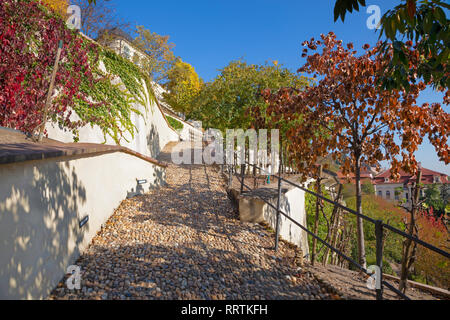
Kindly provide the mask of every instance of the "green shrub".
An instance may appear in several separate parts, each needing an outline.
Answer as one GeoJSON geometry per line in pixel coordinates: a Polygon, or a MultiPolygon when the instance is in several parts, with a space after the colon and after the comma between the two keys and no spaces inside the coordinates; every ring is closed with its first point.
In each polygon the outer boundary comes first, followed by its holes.
{"type": "MultiPolygon", "coordinates": [[[[404,225],[402,220],[406,213],[401,209],[389,202],[373,195],[363,195],[362,204],[363,214],[364,214],[376,220],[383,220],[383,222],[404,231],[404,225]]],[[[386,238],[384,243],[383,260],[383,273],[394,274],[390,262],[401,263],[402,245],[402,237],[398,235],[386,230],[386,238]]],[[[365,242],[367,265],[376,265],[376,241],[374,224],[365,221],[363,222],[364,228],[365,242]]],[[[305,194],[305,207],[307,215],[307,226],[309,230],[313,231],[315,215],[315,205],[316,201],[314,195],[305,194]]],[[[353,225],[353,233],[350,242],[350,246],[351,257],[357,261],[357,253],[356,216],[350,213],[345,213],[344,216],[347,221],[353,225]]],[[[355,210],[356,206],[356,199],[354,195],[354,185],[348,184],[344,186],[343,195],[347,194],[346,202],[346,206],[355,210]]],[[[325,240],[327,233],[327,222],[320,211],[319,219],[318,236],[325,240]]],[[[324,206],[324,212],[329,220],[334,206],[325,201],[324,206]]],[[[317,257],[317,261],[322,261],[324,249],[317,257]]],[[[331,199],[330,194],[323,188],[323,195],[331,199]]],[[[312,247],[312,237],[309,237],[310,251],[312,247]]],[[[321,248],[322,244],[318,242],[317,249],[321,248]]],[[[351,263],[349,269],[355,269],[351,263]]]]}
{"type": "Polygon", "coordinates": [[[173,128],[178,131],[180,131],[182,130],[184,126],[183,123],[182,123],[176,119],[169,116],[166,116],[167,119],[170,125],[173,128]]]}
{"type": "Polygon", "coordinates": [[[369,180],[366,180],[362,182],[361,189],[363,194],[370,195],[374,195],[375,193],[375,189],[373,185],[369,180]]]}
{"type": "MultiPolygon", "coordinates": [[[[316,197],[306,192],[305,197],[305,207],[307,215],[307,227],[310,231],[314,231],[314,226],[316,207],[316,197]]],[[[326,240],[327,234],[327,223],[321,211],[320,211],[319,215],[319,219],[318,230],[317,234],[321,239],[326,240]]],[[[330,219],[333,209],[333,205],[327,202],[324,202],[324,212],[326,215],[328,220],[330,219]]],[[[322,249],[319,255],[315,256],[317,261],[322,261],[323,255],[326,249],[322,249]]],[[[323,186],[322,188],[322,194],[327,198],[331,199],[331,197],[328,191],[327,192],[323,186]]],[[[313,237],[309,236],[308,241],[310,252],[312,249],[313,237]]],[[[323,245],[321,242],[317,241],[317,245],[316,250],[320,249],[323,245]]],[[[316,191],[314,187],[310,187],[309,189],[314,192],[316,191]]],[[[327,241],[329,244],[330,240],[327,241]]]]}
{"type": "MultiPolygon", "coordinates": [[[[363,195],[362,200],[362,208],[363,214],[377,220],[382,220],[383,222],[404,231],[404,225],[402,220],[406,213],[401,209],[395,206],[391,203],[374,195],[363,195]]],[[[402,247],[402,237],[398,235],[386,230],[386,235],[383,252],[384,270],[385,273],[392,273],[392,269],[388,262],[401,263],[402,247]]],[[[375,264],[376,260],[376,241],[374,224],[366,221],[363,222],[367,265],[375,264]]],[[[355,232],[351,240],[352,251],[352,258],[357,259],[357,238],[355,232]]],[[[356,209],[356,198],[353,197],[346,200],[346,206],[352,209],[356,209]]],[[[356,231],[356,217],[350,214],[346,216],[353,225],[356,231]]]]}
{"type": "Polygon", "coordinates": [[[353,184],[348,183],[343,185],[343,191],[342,195],[344,200],[348,199],[355,196],[356,192],[355,191],[355,185],[353,184]]]}

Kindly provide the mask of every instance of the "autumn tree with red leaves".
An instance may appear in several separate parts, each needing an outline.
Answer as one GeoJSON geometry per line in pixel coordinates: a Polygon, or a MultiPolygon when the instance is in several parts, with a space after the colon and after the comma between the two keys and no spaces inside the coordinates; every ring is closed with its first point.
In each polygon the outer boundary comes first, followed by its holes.
{"type": "MultiPolygon", "coordinates": [[[[344,47],[341,41],[337,40],[335,34],[331,32],[326,35],[321,35],[321,40],[312,39],[304,42],[303,56],[307,57],[307,63],[298,71],[312,74],[318,80],[316,85],[303,90],[288,88],[272,93],[267,90],[264,94],[269,105],[268,112],[274,121],[288,121],[301,115],[302,124],[290,128],[286,135],[292,151],[290,155],[295,161],[298,170],[308,176],[316,167],[317,160],[331,153],[333,159],[343,161],[342,169],[345,174],[354,173],[356,178],[356,208],[358,213],[362,213],[361,197],[362,198],[360,173],[362,164],[375,165],[384,160],[391,162],[393,178],[397,178],[399,168],[412,173],[417,172],[418,165],[414,155],[426,135],[435,147],[439,158],[446,163],[450,162],[447,138],[450,131],[450,116],[437,104],[418,106],[416,102],[420,92],[426,88],[426,84],[412,81],[408,92],[397,90],[386,90],[378,85],[379,78],[383,76],[389,61],[380,58],[377,47],[363,46],[364,54],[358,56],[351,43],[344,47]],[[322,52],[318,52],[318,47],[322,47],[322,52]]],[[[358,256],[361,266],[366,267],[363,224],[362,218],[357,218],[358,256]]],[[[408,54],[415,55],[414,48],[410,46],[408,54]]]]}

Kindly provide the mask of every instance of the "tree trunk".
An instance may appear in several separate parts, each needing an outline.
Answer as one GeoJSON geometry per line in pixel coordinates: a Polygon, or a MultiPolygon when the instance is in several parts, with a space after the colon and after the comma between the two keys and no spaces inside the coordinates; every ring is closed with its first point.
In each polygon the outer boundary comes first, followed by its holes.
{"type": "MultiPolygon", "coordinates": [[[[42,124],[39,131],[38,140],[40,142],[42,142],[46,124],[47,122],[48,115],[48,111],[50,107],[53,93],[54,85],[58,69],[60,59],[63,46],[63,42],[61,39],[58,46],[57,53],[54,65],[52,72],[49,88],[47,95],[46,104],[45,102],[44,112],[42,120],[42,124]]],[[[34,136],[34,131],[33,134],[34,136]]]]}
{"type": "MultiPolygon", "coordinates": [[[[316,205],[315,216],[313,233],[317,236],[318,229],[319,219],[320,201],[322,200],[317,197],[316,200],[316,205]]],[[[319,171],[316,183],[316,191],[320,196],[321,194],[321,181],[322,169],[322,165],[320,165],[319,170],[319,171]]],[[[316,252],[317,240],[314,236],[313,239],[312,248],[311,261],[312,265],[314,265],[316,258],[316,252]]]]}
{"type": "MultiPolygon", "coordinates": [[[[330,221],[331,225],[330,227],[331,229],[331,243],[330,243],[332,247],[336,247],[336,243],[339,226],[339,213],[340,209],[336,204],[333,209],[333,210],[330,221]]],[[[327,247],[324,254],[323,263],[325,266],[328,262],[329,255],[331,250],[327,247]]],[[[342,184],[340,184],[339,187],[335,202],[340,203],[342,192],[342,184]]]]}
{"type": "MultiPolygon", "coordinates": [[[[364,232],[363,225],[363,219],[358,216],[357,219],[357,233],[358,255],[358,260],[360,265],[365,269],[367,269],[366,261],[365,246],[364,232]]],[[[356,188],[356,210],[358,214],[362,214],[362,202],[361,179],[361,160],[359,155],[357,155],[355,160],[356,160],[355,176],[356,188]]]]}
{"type": "MultiPolygon", "coordinates": [[[[402,261],[400,278],[399,289],[401,292],[405,293],[407,286],[407,281],[409,270],[414,262],[415,259],[416,243],[413,244],[412,240],[408,239],[405,239],[403,249],[402,261]],[[412,251],[411,249],[412,244],[413,246],[412,251]]],[[[417,175],[415,187],[414,191],[414,195],[412,198],[412,205],[410,211],[410,220],[406,227],[406,231],[409,235],[413,236],[416,230],[415,215],[419,201],[420,192],[420,184],[422,173],[420,170],[417,175]]]]}

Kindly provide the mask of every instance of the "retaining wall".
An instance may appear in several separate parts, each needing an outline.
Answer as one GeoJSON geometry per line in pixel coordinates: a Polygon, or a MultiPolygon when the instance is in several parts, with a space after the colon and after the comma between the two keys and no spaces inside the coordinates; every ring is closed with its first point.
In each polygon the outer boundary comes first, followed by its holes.
{"type": "Polygon", "coordinates": [[[68,267],[73,264],[79,256],[87,247],[97,232],[123,200],[128,196],[132,196],[163,184],[165,179],[165,166],[122,151],[108,151],[108,153],[99,153],[75,155],[44,159],[0,164],[0,299],[44,299],[64,276],[68,267]],[[86,224],[80,228],[80,222],[86,217],[90,217],[86,224]],[[138,184],[138,180],[148,180],[145,184],[138,184]]]}

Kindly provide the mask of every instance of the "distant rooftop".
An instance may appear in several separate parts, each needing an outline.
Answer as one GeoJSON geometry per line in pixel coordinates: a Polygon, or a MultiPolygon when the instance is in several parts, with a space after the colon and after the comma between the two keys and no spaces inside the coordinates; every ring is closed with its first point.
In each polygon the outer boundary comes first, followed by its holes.
{"type": "MultiPolygon", "coordinates": [[[[396,180],[391,179],[391,170],[389,169],[375,176],[373,180],[375,184],[396,183],[409,184],[415,182],[416,178],[416,175],[413,175],[402,170],[399,170],[400,178],[396,180]]],[[[427,184],[431,184],[436,183],[435,177],[439,177],[439,183],[448,183],[450,182],[446,174],[435,171],[423,167],[419,167],[422,173],[422,178],[421,182],[427,184]]]]}

